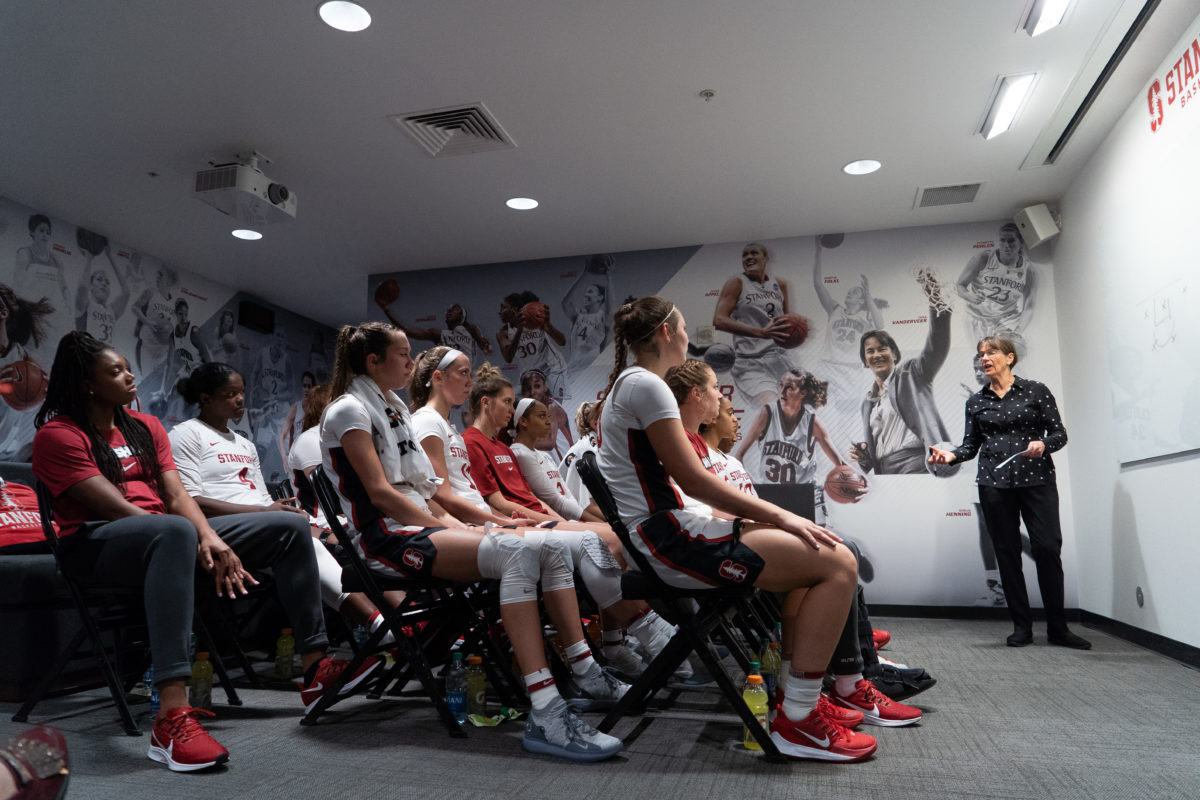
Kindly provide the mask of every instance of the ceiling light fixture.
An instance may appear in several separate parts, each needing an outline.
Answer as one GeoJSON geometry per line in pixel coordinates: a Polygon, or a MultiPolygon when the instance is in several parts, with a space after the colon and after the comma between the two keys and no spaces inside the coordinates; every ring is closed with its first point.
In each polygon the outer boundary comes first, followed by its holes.
{"type": "Polygon", "coordinates": [[[845,164],[842,169],[844,173],[854,176],[859,176],[872,173],[880,169],[882,165],[879,161],[872,159],[861,159],[845,164]]]}
{"type": "Polygon", "coordinates": [[[1036,72],[1017,75],[1004,76],[999,79],[983,122],[979,130],[985,139],[990,139],[1006,131],[1010,128],[1028,96],[1036,76],[1036,72]]]}
{"type": "Polygon", "coordinates": [[[231,232],[233,236],[239,239],[250,241],[258,240],[262,238],[262,234],[256,231],[248,229],[236,229],[231,232]]]}
{"type": "Polygon", "coordinates": [[[539,204],[535,199],[522,197],[514,197],[506,201],[506,205],[510,208],[516,210],[531,210],[537,208],[539,204]]]}
{"type": "Polygon", "coordinates": [[[358,32],[367,28],[371,23],[371,15],[361,6],[347,0],[328,0],[319,5],[318,12],[321,19],[328,25],[338,30],[348,32],[358,32]]]}
{"type": "Polygon", "coordinates": [[[1034,0],[1030,13],[1024,25],[1024,29],[1031,37],[1035,37],[1059,25],[1064,17],[1071,0],[1034,0]]]}

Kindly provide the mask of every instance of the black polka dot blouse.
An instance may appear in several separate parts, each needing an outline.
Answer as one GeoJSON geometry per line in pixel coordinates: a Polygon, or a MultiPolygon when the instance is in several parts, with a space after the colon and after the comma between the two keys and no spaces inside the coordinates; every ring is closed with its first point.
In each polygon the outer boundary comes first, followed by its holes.
{"type": "Polygon", "coordinates": [[[979,456],[977,484],[1000,488],[1013,488],[1055,484],[1055,468],[1050,453],[1059,450],[1067,444],[1067,434],[1053,395],[1045,385],[1036,381],[1015,377],[1014,383],[1003,398],[996,395],[989,386],[985,386],[967,399],[965,411],[964,437],[961,445],[952,451],[958,460],[966,461],[979,456]],[[1045,443],[1045,453],[1040,457],[1019,456],[1005,463],[1012,456],[1025,450],[1029,443],[1035,439],[1045,443]]]}

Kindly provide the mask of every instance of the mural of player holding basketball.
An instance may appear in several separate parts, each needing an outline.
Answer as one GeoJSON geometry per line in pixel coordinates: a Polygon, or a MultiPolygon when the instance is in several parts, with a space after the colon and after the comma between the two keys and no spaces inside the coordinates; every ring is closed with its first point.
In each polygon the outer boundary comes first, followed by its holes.
{"type": "Polygon", "coordinates": [[[191,323],[189,305],[186,299],[180,297],[175,300],[174,309],[175,323],[172,328],[171,366],[168,371],[172,376],[170,388],[174,389],[174,383],[181,378],[188,377],[199,364],[212,361],[211,354],[199,335],[199,328],[191,323]]]}
{"type": "Polygon", "coordinates": [[[107,238],[82,228],[77,228],[77,242],[85,257],[85,265],[75,293],[75,330],[85,331],[104,344],[112,346],[116,321],[121,317],[128,306],[131,295],[128,279],[113,261],[107,238]],[[106,257],[119,284],[120,292],[110,305],[111,283],[108,270],[94,269],[94,261],[101,253],[106,257]]]}
{"type": "Polygon", "coordinates": [[[492,347],[486,336],[478,326],[468,321],[466,308],[457,302],[446,308],[443,328],[433,326],[424,328],[403,323],[391,314],[390,306],[400,298],[399,284],[393,279],[387,279],[380,284],[373,297],[390,323],[395,327],[405,332],[408,338],[431,342],[436,345],[446,345],[466,354],[473,366],[481,359],[480,353],[490,356],[492,347]]]}
{"type": "Polygon", "coordinates": [[[559,348],[565,345],[567,337],[550,322],[550,309],[530,290],[507,295],[500,303],[499,317],[503,325],[496,337],[500,352],[506,363],[516,363],[520,376],[531,370],[537,370],[544,375],[551,396],[562,407],[567,401],[565,363],[559,348]]]}
{"type": "Polygon", "coordinates": [[[1003,337],[1013,342],[1021,359],[1026,357],[1028,347],[1022,334],[1032,320],[1037,287],[1037,277],[1024,249],[1017,225],[1007,222],[999,230],[997,247],[975,255],[968,261],[955,286],[957,293],[967,304],[968,340],[975,341],[990,336],[1003,337]]]}
{"type": "Polygon", "coordinates": [[[155,273],[154,287],[147,287],[135,302],[131,310],[140,324],[137,328],[137,342],[135,354],[139,374],[144,378],[158,366],[165,365],[171,349],[174,321],[174,299],[170,291],[176,280],[175,271],[164,265],[159,265],[155,273]]]}
{"type": "Polygon", "coordinates": [[[534,399],[546,405],[551,423],[549,434],[534,441],[534,447],[539,450],[554,452],[560,460],[566,452],[574,443],[567,415],[563,407],[555,401],[550,391],[546,376],[538,370],[530,370],[520,375],[521,397],[534,399]],[[566,446],[560,446],[560,435],[566,440],[566,446]]]}
{"type": "Polygon", "coordinates": [[[612,277],[614,258],[610,255],[594,255],[587,258],[583,271],[568,290],[562,301],[563,312],[573,322],[569,337],[570,347],[567,368],[570,373],[589,366],[611,340],[612,317],[611,300],[614,296],[612,277]]]}
{"type": "Polygon", "coordinates": [[[955,472],[927,464],[927,448],[949,441],[949,433],[937,409],[932,390],[933,380],[949,353],[951,336],[951,308],[936,277],[927,269],[921,268],[914,274],[929,301],[929,330],[923,350],[919,356],[902,362],[900,348],[890,334],[882,330],[868,331],[861,336],[859,353],[862,365],[874,373],[874,382],[861,404],[864,441],[852,444],[850,456],[866,472],[873,471],[877,474],[922,474],[927,471],[944,478],[955,472]]]}
{"type": "Polygon", "coordinates": [[[757,416],[764,407],[778,399],[778,378],[794,366],[784,346],[799,346],[808,331],[805,322],[802,335],[796,336],[797,327],[803,318],[790,313],[789,286],[785,280],[771,277],[766,273],[770,256],[764,245],[752,242],[745,245],[742,251],[743,274],[730,277],[722,287],[714,310],[713,323],[716,329],[733,334],[735,359],[731,372],[735,386],[748,400],[747,414],[757,416]]]}
{"type": "Polygon", "coordinates": [[[9,405],[0,412],[0,460],[28,461],[32,452],[32,440],[35,429],[34,422],[40,398],[29,398],[15,384],[29,375],[42,375],[44,371],[25,349],[31,344],[35,349],[46,340],[46,319],[55,309],[45,296],[35,301],[19,298],[9,286],[0,283],[0,360],[7,360],[0,368],[0,395],[9,405]]]}
{"type": "Polygon", "coordinates": [[[208,349],[216,355],[216,360],[233,366],[236,372],[242,373],[242,355],[240,343],[237,336],[235,312],[230,308],[225,308],[220,315],[212,346],[208,349]]]}
{"type": "Polygon", "coordinates": [[[751,424],[735,453],[736,458],[744,461],[752,447],[757,448],[758,465],[750,470],[760,483],[785,484],[811,487],[818,520],[825,518],[816,450],[818,444],[835,468],[845,463],[835,449],[826,430],[816,418],[816,410],[826,404],[828,396],[828,383],[816,379],[810,372],[797,368],[790,368],[780,377],[777,401],[762,408],[751,424]]]}
{"type": "Polygon", "coordinates": [[[880,309],[888,305],[871,296],[867,275],[860,274],[860,282],[848,288],[841,303],[834,299],[826,284],[822,260],[824,251],[834,249],[844,242],[844,234],[825,234],[816,237],[813,273],[814,290],[827,316],[827,324],[823,343],[822,371],[831,386],[829,394],[833,404],[834,420],[825,420],[841,435],[852,435],[858,424],[858,403],[855,396],[861,368],[857,351],[861,335],[867,331],[883,328],[884,322],[880,309]]]}

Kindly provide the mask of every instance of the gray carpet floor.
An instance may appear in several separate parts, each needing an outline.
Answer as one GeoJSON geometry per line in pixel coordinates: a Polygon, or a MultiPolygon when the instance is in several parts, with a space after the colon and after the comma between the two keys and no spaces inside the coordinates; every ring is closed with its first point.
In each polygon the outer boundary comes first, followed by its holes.
{"type": "MultiPolygon", "coordinates": [[[[766,798],[1026,798],[1034,800],[1065,798],[1200,798],[1200,673],[1099,631],[1076,627],[1095,644],[1089,653],[1048,646],[1040,629],[1031,648],[1005,648],[1008,622],[881,618],[874,623],[893,632],[886,656],[928,669],[940,682],[910,701],[924,710],[923,722],[910,728],[863,728],[879,738],[879,752],[866,763],[841,765],[801,762],[770,764],[740,746],[741,729],[713,689],[675,692],[669,708],[623,721],[614,732],[627,740],[623,753],[608,762],[580,766],[522,751],[520,721],[493,728],[471,728],[467,740],[448,738],[426,703],[405,699],[373,702],[359,696],[343,701],[315,727],[299,726],[299,696],[285,690],[243,690],[244,707],[216,706],[218,717],[206,726],[231,752],[230,764],[214,772],[178,775],[147,759],[148,707],[141,706],[143,737],[125,737],[103,692],[50,700],[36,710],[33,722],[54,724],[66,732],[74,765],[69,797],[132,800],[193,796],[243,798],[444,798],[501,797],[528,800],[766,798]]],[[[0,704],[0,738],[24,727],[10,721],[14,704],[0,704]]]]}

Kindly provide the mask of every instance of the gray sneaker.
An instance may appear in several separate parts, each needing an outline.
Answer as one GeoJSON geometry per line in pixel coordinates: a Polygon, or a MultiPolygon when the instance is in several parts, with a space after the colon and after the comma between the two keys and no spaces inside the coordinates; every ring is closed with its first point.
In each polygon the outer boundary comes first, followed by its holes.
{"type": "Polygon", "coordinates": [[[604,760],[614,755],[622,749],[621,739],[597,731],[577,716],[559,696],[543,711],[532,710],[526,724],[523,739],[523,746],[527,751],[561,757],[569,760],[585,762],[604,760]]]}
{"type": "MultiPolygon", "coordinates": [[[[646,644],[645,649],[648,660],[653,660],[666,646],[677,631],[677,627],[671,624],[659,616],[654,622],[650,641],[646,644]]],[[[676,670],[673,676],[676,681],[686,682],[692,678],[694,671],[693,667],[686,658],[676,670]]]]}
{"type": "Polygon", "coordinates": [[[615,706],[630,687],[594,662],[589,672],[582,676],[572,675],[571,680],[565,688],[565,701],[575,711],[593,711],[608,710],[615,706]]]}
{"type": "Polygon", "coordinates": [[[622,680],[629,681],[635,680],[645,670],[645,664],[633,651],[628,642],[603,646],[602,653],[606,667],[622,680]]]}

